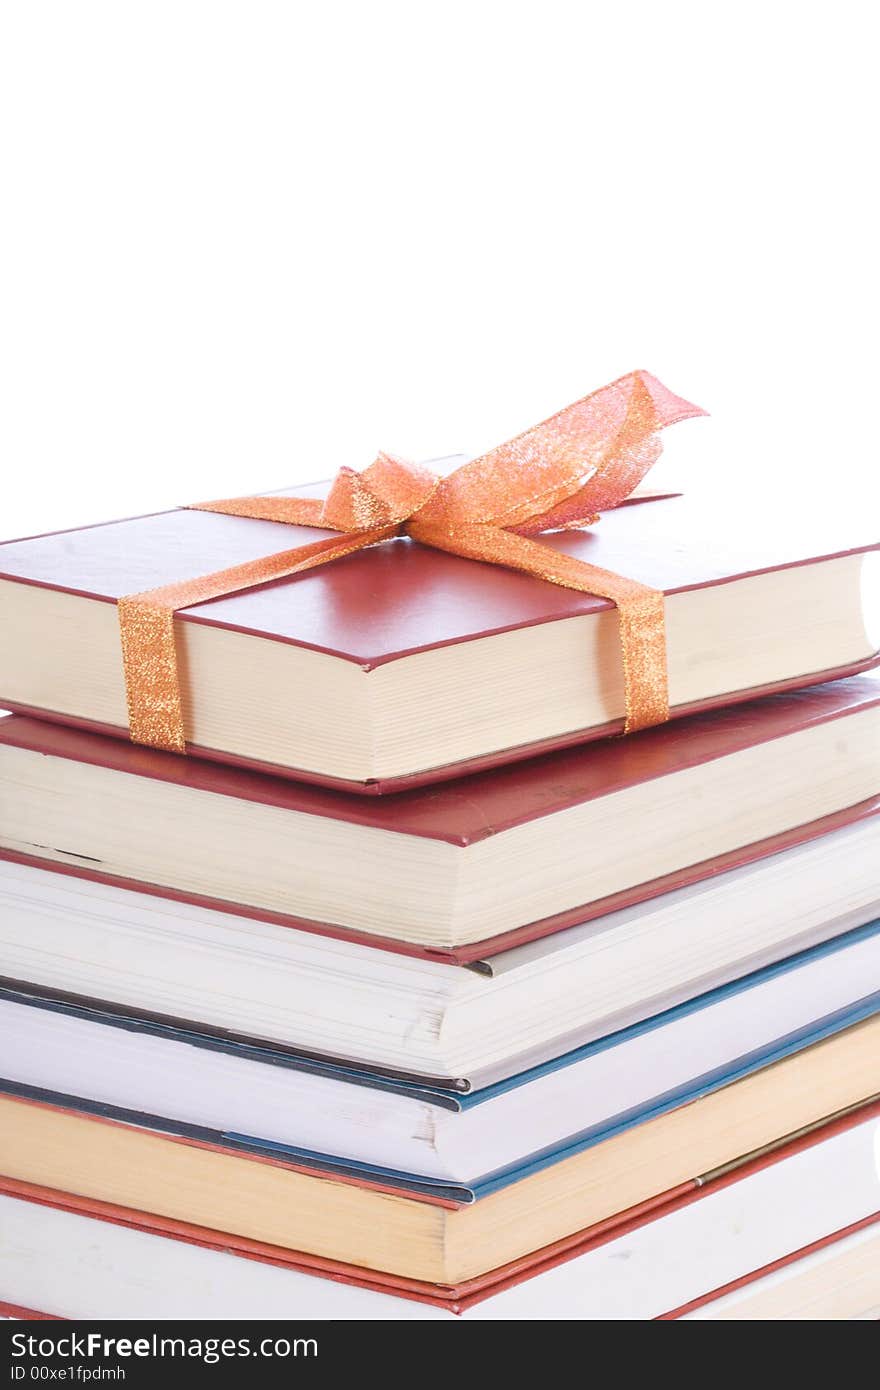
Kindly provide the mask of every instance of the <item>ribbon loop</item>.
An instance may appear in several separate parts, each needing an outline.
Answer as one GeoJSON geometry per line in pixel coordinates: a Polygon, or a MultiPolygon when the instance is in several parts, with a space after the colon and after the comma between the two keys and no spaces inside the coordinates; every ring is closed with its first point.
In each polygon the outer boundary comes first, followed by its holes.
{"type": "Polygon", "coordinates": [[[363,473],[344,467],[337,473],[326,499],[255,496],[198,504],[195,509],[333,531],[339,534],[205,576],[119,599],[118,608],[131,740],[172,751],[185,752],[184,706],[176,657],[173,616],[177,610],[299,573],[398,535],[467,558],[514,568],[553,584],[606,598],[618,607],[627,733],[662,722],[669,717],[663,594],[629,578],[611,573],[526,538],[541,532],[585,526],[629,498],[660,454],[659,428],[706,412],[670,392],[649,373],[635,372],[573,404],[532,429],[439,479],[425,468],[382,452],[363,473]]]}

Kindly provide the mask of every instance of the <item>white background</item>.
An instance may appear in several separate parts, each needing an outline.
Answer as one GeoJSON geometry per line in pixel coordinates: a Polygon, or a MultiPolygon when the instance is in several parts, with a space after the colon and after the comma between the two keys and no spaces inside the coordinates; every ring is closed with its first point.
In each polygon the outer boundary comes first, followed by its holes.
{"type": "Polygon", "coordinates": [[[326,476],[341,463],[364,467],[380,447],[417,457],[488,447],[628,369],[643,365],[713,414],[669,432],[663,465],[689,487],[720,481],[729,497],[730,526],[747,525],[767,485],[820,509],[828,496],[877,505],[878,284],[876,10],[870,3],[575,3],[466,0],[350,3],[6,0],[0,11],[0,534],[7,537],[326,476]]]}

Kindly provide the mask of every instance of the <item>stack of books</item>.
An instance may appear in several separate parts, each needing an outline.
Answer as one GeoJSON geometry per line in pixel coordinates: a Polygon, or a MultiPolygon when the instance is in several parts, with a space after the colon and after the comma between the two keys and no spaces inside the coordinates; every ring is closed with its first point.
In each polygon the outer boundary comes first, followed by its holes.
{"type": "Polygon", "coordinates": [[[314,539],[271,522],[189,509],[2,545],[0,550],[0,759],[0,1302],[54,1317],[588,1318],[860,1318],[880,1309],[880,680],[868,670],[880,657],[866,621],[864,578],[878,541],[748,516],[732,521],[699,497],[672,497],[610,511],[592,531],[560,533],[547,544],[665,591],[671,720],[621,737],[624,691],[616,612],[607,601],[399,538],[288,579],[189,608],[175,619],[188,749],[184,756],[129,741],[116,609],[117,598],[314,539]]]}

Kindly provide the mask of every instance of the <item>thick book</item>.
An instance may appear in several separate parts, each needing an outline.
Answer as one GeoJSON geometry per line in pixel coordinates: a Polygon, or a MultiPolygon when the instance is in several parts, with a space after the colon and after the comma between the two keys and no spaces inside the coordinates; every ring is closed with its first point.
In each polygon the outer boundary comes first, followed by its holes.
{"type": "Polygon", "coordinates": [[[476,1319],[650,1319],[682,1315],[779,1265],[880,1221],[873,1159],[880,1101],[851,1110],[720,1171],[708,1172],[653,1202],[577,1233],[576,1237],[457,1285],[434,1286],[336,1262],[322,1261],[272,1245],[12,1179],[0,1178],[0,1229],[9,1258],[0,1266],[0,1311],[39,1307],[45,1316],[72,1318],[284,1318],[434,1320],[458,1315],[476,1319]]]}
{"type": "Polygon", "coordinates": [[[193,1046],[334,1081],[338,1079],[420,1097],[468,1095],[620,1031],[880,917],[880,798],[822,820],[753,849],[748,863],[730,856],[707,867],[701,880],[465,965],[401,954],[96,880],[90,870],[0,857],[0,972],[9,997],[42,999],[66,1015],[111,1019],[117,1027],[147,1038],[174,1038],[193,1046]]]}
{"type": "Polygon", "coordinates": [[[587,919],[702,876],[699,866],[793,831],[866,802],[880,789],[880,678],[865,675],[681,720],[630,736],[378,800],[292,783],[21,717],[0,719],[0,848],[135,886],[151,885],[185,898],[229,905],[277,921],[467,960],[587,919]]]}
{"type": "MultiPolygon", "coordinates": [[[[624,710],[623,671],[616,613],[608,601],[398,538],[299,576],[187,609],[176,618],[188,745],[198,755],[363,791],[393,790],[414,781],[430,781],[621,730],[624,710]]],[[[674,716],[857,672],[878,660],[879,637],[868,630],[863,603],[864,566],[876,563],[877,533],[872,517],[837,523],[822,509],[812,517],[768,515],[753,508],[740,526],[729,525],[730,498],[649,499],[605,514],[591,530],[543,536],[543,544],[666,593],[669,700],[674,716]]],[[[324,532],[194,510],[184,509],[0,545],[0,705],[127,737],[127,717],[116,600],[320,539],[324,532]]]]}
{"type": "Polygon", "coordinates": [[[321,1257],[437,1284],[454,1284],[481,1275],[659,1196],[708,1172],[880,1093],[880,1018],[874,1017],[714,1092],[607,1139],[466,1204],[423,1194],[403,1193],[367,1179],[328,1173],[316,1174],[286,1158],[242,1152],[29,1099],[0,1096],[0,1170],[9,1177],[287,1247],[321,1257]]]}
{"type": "Polygon", "coordinates": [[[314,1171],[362,1176],[401,1191],[422,1191],[469,1203],[569,1155],[718,1089],[880,1012],[880,922],[874,922],[506,1080],[466,1094],[378,1084],[368,1073],[330,1076],[302,1071],[271,1050],[211,1046],[211,1040],[169,1029],[141,1029],[137,1021],[12,990],[0,990],[0,1093],[28,1097],[241,1151],[289,1158],[314,1171]]]}

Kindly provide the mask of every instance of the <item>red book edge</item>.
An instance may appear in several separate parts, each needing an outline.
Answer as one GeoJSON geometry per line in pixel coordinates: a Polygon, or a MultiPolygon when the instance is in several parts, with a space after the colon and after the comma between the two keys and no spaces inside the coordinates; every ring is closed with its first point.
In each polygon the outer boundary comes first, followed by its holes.
{"type": "Polygon", "coordinates": [[[0,1318],[12,1319],[28,1321],[41,1320],[65,1320],[57,1315],[38,1311],[0,1300],[0,1318]]]}
{"type": "MultiPolygon", "coordinates": [[[[710,1174],[692,1180],[602,1222],[475,1278],[454,1286],[435,1285],[325,1259],[101,1201],[42,1187],[17,1179],[0,1177],[0,1193],[19,1199],[265,1263],[436,1306],[459,1315],[484,1300],[675,1211],[872,1118],[880,1117],[880,1100],[873,1100],[772,1148],[715,1177],[710,1174]]],[[[781,1266],[879,1219],[880,1213],[777,1261],[781,1266]]],[[[661,1316],[668,1320],[699,1304],[699,1300],[661,1316]]],[[[776,1267],[772,1264],[743,1278],[747,1283],[776,1267]]],[[[705,1302],[738,1285],[733,1284],[705,1296],[705,1302]]],[[[49,1318],[55,1314],[33,1314],[49,1318]]]]}

